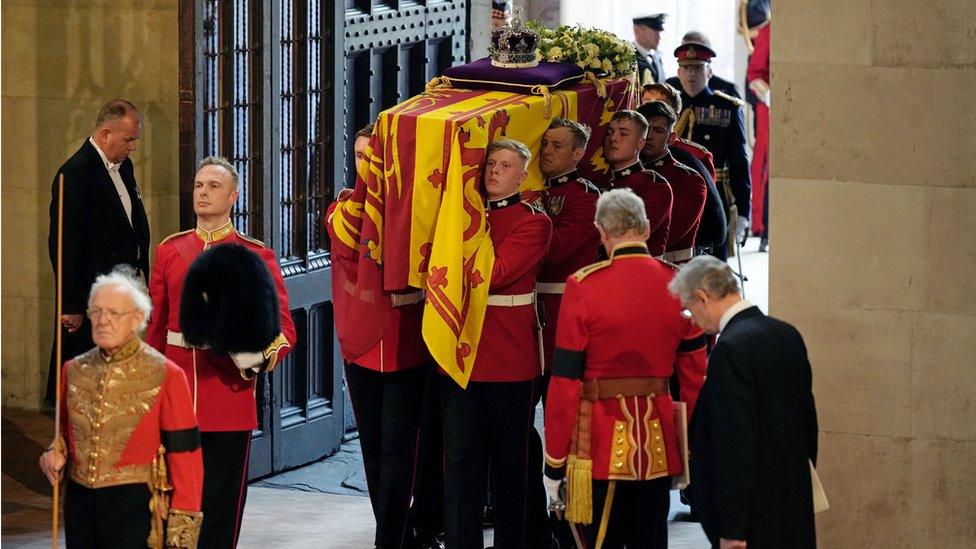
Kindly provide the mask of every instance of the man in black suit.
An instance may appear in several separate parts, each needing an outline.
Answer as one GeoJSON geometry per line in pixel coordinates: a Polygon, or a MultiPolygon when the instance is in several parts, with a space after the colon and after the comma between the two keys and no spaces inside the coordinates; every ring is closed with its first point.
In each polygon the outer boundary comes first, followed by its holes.
{"type": "MultiPolygon", "coordinates": [[[[60,168],[54,179],[50,209],[49,255],[57,276],[57,254],[59,175],[64,174],[63,225],[62,239],[63,245],[62,316],[59,320],[63,331],[62,362],[91,349],[91,326],[85,314],[89,290],[97,275],[111,272],[116,264],[130,264],[146,282],[148,271],[149,226],[141,195],[134,177],[132,161],[128,158],[140,136],[142,119],[136,107],[122,98],[105,103],[99,111],[93,133],[60,168]]],[[[55,354],[52,350],[46,401],[54,403],[55,354]]]]}
{"type": "Polygon", "coordinates": [[[764,315],[759,309],[740,297],[738,279],[726,263],[711,256],[700,256],[685,264],[669,285],[695,323],[709,333],[720,335],[709,357],[707,376],[691,421],[691,481],[696,511],[712,546],[724,549],[811,548],[816,546],[810,467],[816,461],[818,428],[811,382],[811,371],[803,339],[792,325],[764,315]]]}

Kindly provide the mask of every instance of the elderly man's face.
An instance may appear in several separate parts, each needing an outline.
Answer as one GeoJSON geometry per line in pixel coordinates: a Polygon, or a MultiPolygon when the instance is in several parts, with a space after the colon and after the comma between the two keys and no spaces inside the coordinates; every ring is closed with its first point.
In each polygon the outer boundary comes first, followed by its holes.
{"type": "Polygon", "coordinates": [[[681,302],[685,310],[684,315],[708,334],[718,334],[721,315],[716,315],[714,305],[715,301],[703,289],[697,289],[689,300],[681,302]]]}
{"type": "Polygon", "coordinates": [[[141,122],[138,116],[134,114],[130,114],[118,119],[107,122],[96,130],[97,143],[108,160],[113,163],[120,163],[128,157],[136,148],[136,141],[141,137],[141,122]]]}
{"type": "Polygon", "coordinates": [[[93,342],[100,348],[110,354],[124,346],[138,329],[144,319],[143,313],[139,310],[132,298],[131,293],[124,287],[116,284],[101,287],[92,297],[88,313],[91,320],[93,342]]]}

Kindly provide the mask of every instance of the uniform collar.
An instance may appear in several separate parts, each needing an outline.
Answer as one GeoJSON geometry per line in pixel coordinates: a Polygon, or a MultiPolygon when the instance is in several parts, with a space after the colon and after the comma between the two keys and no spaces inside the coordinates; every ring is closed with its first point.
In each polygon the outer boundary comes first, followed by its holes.
{"type": "Polygon", "coordinates": [[[102,161],[107,170],[112,171],[118,171],[122,163],[113,163],[108,160],[107,157],[97,144],[92,137],[89,137],[89,141],[95,149],[102,161]]]}
{"type": "Polygon", "coordinates": [[[501,209],[507,207],[517,204],[521,202],[521,194],[518,192],[502,199],[496,200],[488,200],[488,209],[491,210],[501,209]]]}
{"type": "Polygon", "coordinates": [[[612,177],[614,180],[624,178],[633,174],[636,173],[642,172],[644,168],[639,160],[637,160],[632,164],[628,166],[618,170],[614,170],[612,173],[612,177]]]}
{"type": "Polygon", "coordinates": [[[114,353],[111,355],[106,355],[105,352],[100,350],[101,357],[107,362],[120,362],[134,355],[140,348],[142,342],[137,335],[133,335],[127,343],[114,353]]]}
{"type": "Polygon", "coordinates": [[[547,187],[555,187],[566,183],[570,181],[573,181],[579,178],[578,171],[575,169],[559,176],[547,179],[547,187]]]}
{"type": "Polygon", "coordinates": [[[219,228],[212,231],[208,231],[198,226],[195,230],[196,235],[202,240],[207,243],[217,242],[235,233],[234,225],[229,220],[226,224],[219,228]]]}
{"type": "Polygon", "coordinates": [[[645,242],[634,241],[632,242],[622,242],[614,247],[610,254],[611,259],[615,259],[628,256],[651,256],[645,242]]]}
{"type": "Polygon", "coordinates": [[[669,148],[665,152],[665,153],[656,159],[651,161],[648,163],[650,168],[658,168],[673,163],[673,158],[669,148]]]}

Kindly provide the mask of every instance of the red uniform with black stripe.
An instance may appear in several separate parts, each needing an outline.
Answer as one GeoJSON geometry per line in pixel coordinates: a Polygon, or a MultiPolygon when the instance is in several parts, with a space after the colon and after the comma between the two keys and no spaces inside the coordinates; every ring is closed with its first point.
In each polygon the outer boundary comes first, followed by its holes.
{"type": "Polygon", "coordinates": [[[643,200],[650,227],[651,233],[646,243],[651,255],[658,256],[665,252],[668,239],[669,226],[671,222],[673,197],[671,188],[667,181],[660,175],[644,168],[639,161],[627,167],[613,171],[611,183],[612,188],[629,188],[643,200]]]}
{"type": "MultiPolygon", "coordinates": [[[[520,201],[520,194],[490,203],[487,218],[495,257],[490,283],[489,294],[502,296],[530,294],[534,292],[542,260],[548,249],[552,233],[552,223],[545,213],[526,203],[520,201]]],[[[483,324],[481,340],[470,380],[474,382],[499,382],[531,380],[541,375],[537,330],[538,324],[536,308],[532,304],[512,307],[488,306],[483,324]]]]}
{"type": "MultiPolygon", "coordinates": [[[[689,167],[676,161],[668,150],[662,157],[648,163],[648,167],[661,175],[669,182],[673,195],[673,201],[666,248],[666,252],[675,252],[688,249],[691,256],[707,195],[707,188],[704,180],[699,174],[689,167]]],[[[669,262],[676,263],[689,260],[690,256],[686,259],[669,262]]]]}
{"type": "Polygon", "coordinates": [[[682,149],[701,161],[708,171],[713,181],[717,180],[713,154],[705,148],[698,144],[683,138],[678,138],[670,147],[682,149]]]}
{"type": "MultiPolygon", "coordinates": [[[[593,379],[632,378],[668,378],[676,369],[681,377],[681,400],[687,403],[690,416],[705,376],[705,339],[702,331],[681,315],[681,305],[666,289],[674,274],[670,267],[650,256],[642,243],[625,243],[614,248],[611,259],[582,270],[568,280],[558,326],[555,359],[545,412],[545,430],[547,475],[558,479],[566,463],[580,405],[582,381],[593,379]]],[[[667,393],[651,396],[604,398],[593,403],[590,430],[593,480],[647,480],[680,474],[683,468],[678,449],[672,397],[667,393]],[[663,439],[663,457],[653,443],[658,435],[663,439]],[[627,438],[618,436],[625,431],[627,438]]]]}
{"type": "Polygon", "coordinates": [[[193,260],[209,246],[231,243],[242,245],[259,255],[266,263],[277,287],[280,306],[282,336],[288,344],[277,343],[276,353],[266,368],[271,371],[287,354],[296,343],[296,334],[288,303],[288,297],[275,252],[258,241],[239,234],[229,222],[225,227],[209,232],[199,229],[187,231],[170,236],[158,246],[149,287],[153,305],[152,317],[147,330],[146,341],[183,369],[189,382],[201,431],[243,431],[257,427],[255,392],[255,378],[245,379],[228,354],[168,344],[168,332],[181,334],[179,318],[181,293],[185,276],[193,260]]]}
{"type": "Polygon", "coordinates": [[[599,235],[593,223],[597,200],[601,192],[594,184],[583,178],[575,170],[561,176],[549,179],[541,201],[552,222],[552,237],[548,252],[543,260],[539,276],[538,297],[543,305],[545,320],[543,337],[546,372],[551,369],[559,309],[566,278],[581,268],[596,261],[600,244],[599,235]]]}

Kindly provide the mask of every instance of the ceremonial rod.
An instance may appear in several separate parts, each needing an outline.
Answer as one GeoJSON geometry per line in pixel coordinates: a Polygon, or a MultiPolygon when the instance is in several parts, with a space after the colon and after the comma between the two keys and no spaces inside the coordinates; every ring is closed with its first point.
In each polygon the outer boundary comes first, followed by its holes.
{"type": "MultiPolygon", "coordinates": [[[[56,319],[55,382],[55,413],[54,440],[53,447],[56,453],[63,451],[60,444],[61,386],[62,332],[62,300],[63,238],[63,211],[64,175],[59,173],[58,190],[57,245],[56,302],[56,319]]],[[[63,470],[55,476],[53,487],[52,534],[52,549],[58,549],[59,498],[60,484],[60,477],[63,470]]],[[[63,467],[67,465],[67,453],[65,450],[65,463],[63,467]]]]}

